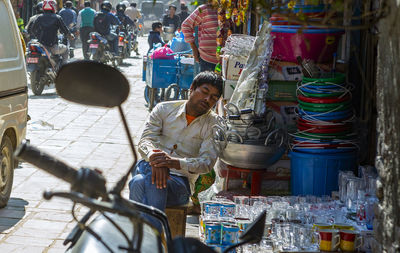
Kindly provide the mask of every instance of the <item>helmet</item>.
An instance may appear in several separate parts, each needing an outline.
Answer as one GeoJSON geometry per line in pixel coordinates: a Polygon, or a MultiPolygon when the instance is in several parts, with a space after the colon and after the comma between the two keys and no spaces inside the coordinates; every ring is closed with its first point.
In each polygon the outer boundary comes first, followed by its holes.
{"type": "Polygon", "coordinates": [[[127,7],[125,8],[129,7],[130,4],[129,1],[125,0],[121,2],[127,7]]]}
{"type": "Polygon", "coordinates": [[[38,3],[37,4],[35,8],[37,14],[42,13],[43,13],[43,2],[42,1],[38,3]]]}
{"type": "Polygon", "coordinates": [[[111,11],[112,7],[111,3],[108,1],[104,1],[101,5],[101,9],[105,11],[109,11],[107,12],[111,11]]]}
{"type": "Polygon", "coordinates": [[[68,8],[72,8],[73,5],[71,1],[66,1],[65,3],[65,7],[68,8]]]}
{"type": "Polygon", "coordinates": [[[119,3],[118,5],[117,3],[116,10],[118,12],[124,12],[126,9],[126,7],[124,3],[119,3]]]}
{"type": "Polygon", "coordinates": [[[43,11],[53,11],[51,12],[55,13],[57,8],[57,4],[55,0],[44,0],[43,3],[43,11]]]}

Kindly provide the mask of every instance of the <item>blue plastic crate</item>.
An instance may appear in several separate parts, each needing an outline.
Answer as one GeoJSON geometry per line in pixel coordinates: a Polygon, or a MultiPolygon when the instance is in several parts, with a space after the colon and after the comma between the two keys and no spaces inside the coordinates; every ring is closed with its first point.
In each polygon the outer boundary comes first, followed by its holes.
{"type": "Polygon", "coordinates": [[[188,64],[182,64],[181,67],[181,82],[180,87],[183,89],[189,89],[191,85],[194,78],[194,65],[188,64]]]}
{"type": "Polygon", "coordinates": [[[148,87],[155,88],[166,88],[172,83],[176,83],[177,65],[177,59],[166,60],[168,59],[148,59],[147,63],[146,74],[146,83],[148,87]]]}

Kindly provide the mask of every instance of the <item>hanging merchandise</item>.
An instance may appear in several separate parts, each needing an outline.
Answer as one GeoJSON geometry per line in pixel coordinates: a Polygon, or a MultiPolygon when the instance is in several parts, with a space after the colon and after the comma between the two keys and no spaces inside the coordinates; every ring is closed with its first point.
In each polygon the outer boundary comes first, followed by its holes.
{"type": "Polygon", "coordinates": [[[264,21],[263,25],[258,33],[245,66],[239,79],[236,87],[230,100],[230,103],[235,104],[240,109],[252,109],[257,116],[261,117],[266,112],[265,99],[267,90],[264,85],[260,90],[259,77],[261,73],[263,64],[271,59],[273,40],[270,34],[271,29],[268,22],[264,21]]]}
{"type": "MultiPolygon", "coordinates": [[[[212,6],[217,6],[218,22],[217,35],[216,44],[217,42],[216,55],[219,60],[222,53],[222,49],[227,38],[233,34],[232,30],[234,25],[238,26],[245,23],[246,13],[247,13],[250,1],[248,0],[216,0],[212,1],[212,6]]],[[[217,72],[221,72],[222,68],[221,63],[217,63],[215,70],[217,72]]]]}

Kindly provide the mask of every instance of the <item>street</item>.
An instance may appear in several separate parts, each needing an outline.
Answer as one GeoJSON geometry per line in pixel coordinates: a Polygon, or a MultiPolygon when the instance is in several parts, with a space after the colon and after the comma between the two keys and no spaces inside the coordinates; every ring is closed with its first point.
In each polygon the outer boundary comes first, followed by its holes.
{"type": "MultiPolygon", "coordinates": [[[[133,159],[127,138],[117,109],[108,109],[89,107],[71,103],[64,100],[56,94],[54,86],[44,90],[43,95],[35,97],[29,89],[29,108],[28,113],[31,118],[27,127],[27,138],[32,144],[78,169],[83,166],[99,168],[107,180],[108,187],[112,186],[130,167],[133,159]]],[[[64,199],[54,198],[49,201],[43,199],[42,195],[44,190],[61,191],[69,191],[68,184],[26,163],[21,163],[20,167],[15,170],[13,188],[10,200],[7,207],[0,210],[0,252],[63,252],[67,249],[62,243],[76,223],[71,214],[72,202],[64,199]]],[[[120,69],[126,76],[131,84],[130,95],[123,106],[135,144],[137,144],[149,112],[145,104],[143,93],[145,84],[142,80],[142,56],[148,50],[147,37],[139,37],[139,45],[140,57],[125,59],[120,69]]],[[[81,217],[88,209],[77,204],[74,211],[81,217]]],[[[76,58],[83,58],[80,48],[75,50],[76,58]]],[[[123,193],[128,198],[128,191],[126,187],[123,193]]]]}

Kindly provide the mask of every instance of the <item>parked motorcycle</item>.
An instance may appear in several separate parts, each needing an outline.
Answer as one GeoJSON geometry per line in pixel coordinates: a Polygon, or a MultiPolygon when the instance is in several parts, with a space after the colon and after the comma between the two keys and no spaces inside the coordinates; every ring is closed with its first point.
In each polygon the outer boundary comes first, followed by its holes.
{"type": "MultiPolygon", "coordinates": [[[[97,62],[79,61],[62,66],[56,78],[56,88],[59,95],[67,100],[86,105],[109,108],[118,107],[134,158],[134,162],[125,175],[110,190],[106,190],[106,180],[97,169],[82,168],[77,170],[39,150],[25,142],[17,148],[15,154],[16,158],[26,161],[71,184],[71,192],[45,192],[43,196],[46,200],[55,197],[61,197],[86,206],[91,209],[78,223],[64,242],[65,245],[70,244],[66,252],[184,252],[215,253],[215,251],[194,238],[178,238],[172,239],[168,221],[165,213],[153,207],[125,199],[121,196],[121,192],[125,186],[128,178],[137,162],[137,156],[126,119],[121,105],[129,95],[129,82],[117,69],[97,62]],[[160,222],[163,230],[161,235],[144,215],[160,222]]],[[[227,252],[246,243],[259,243],[263,237],[266,216],[264,211],[255,221],[240,237],[240,242],[231,246],[224,251],[227,252]]],[[[71,214],[76,217],[73,209],[71,214]]]]}
{"type": "Polygon", "coordinates": [[[36,40],[31,40],[28,44],[27,48],[28,48],[26,60],[27,71],[30,72],[30,78],[31,88],[32,92],[36,95],[41,95],[46,84],[48,86],[54,82],[56,74],[62,63],[62,59],[61,55],[53,55],[40,43],[36,40]]]}
{"type": "Polygon", "coordinates": [[[112,50],[106,38],[102,37],[98,32],[92,32],[90,33],[89,42],[89,49],[90,59],[94,61],[100,62],[105,64],[110,63],[114,66],[117,66],[117,61],[115,57],[114,58],[111,52],[112,50]]]}

